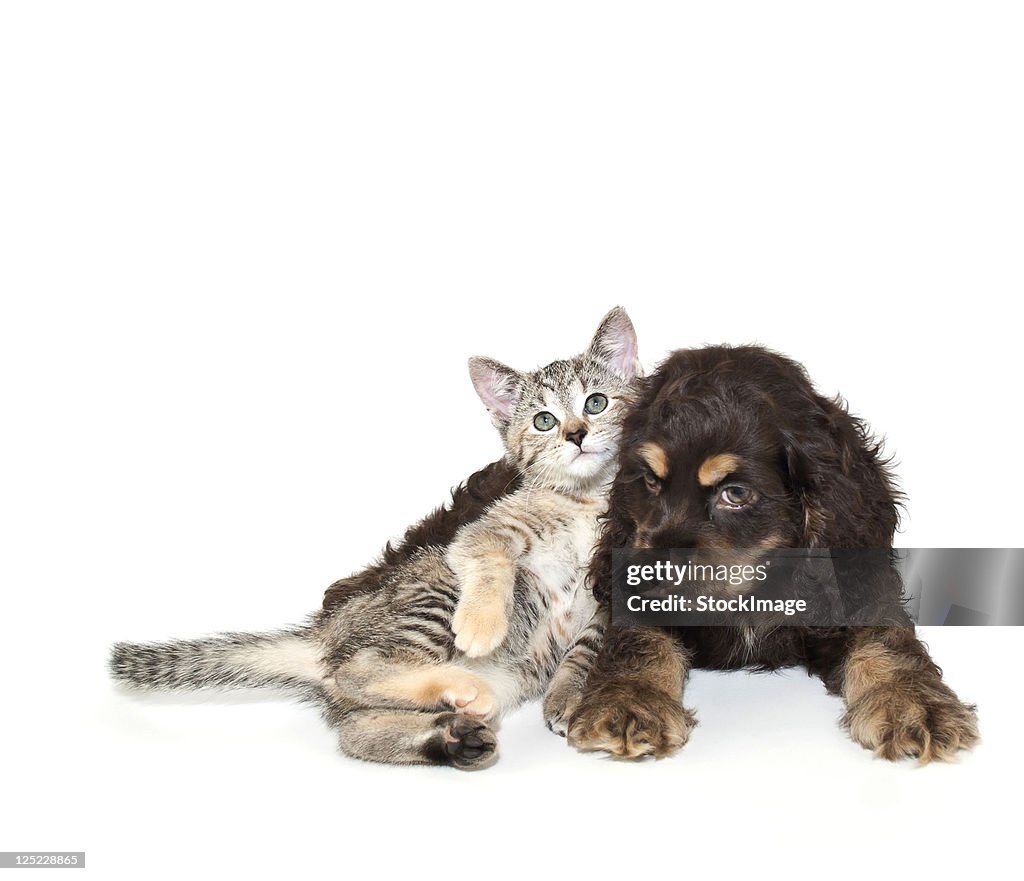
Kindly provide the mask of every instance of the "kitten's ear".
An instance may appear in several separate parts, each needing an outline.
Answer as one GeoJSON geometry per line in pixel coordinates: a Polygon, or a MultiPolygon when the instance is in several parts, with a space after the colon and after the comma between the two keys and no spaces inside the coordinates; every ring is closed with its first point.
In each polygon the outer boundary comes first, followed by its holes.
{"type": "Polygon", "coordinates": [[[604,364],[624,380],[629,381],[642,374],[642,369],[639,361],[636,334],[632,323],[625,310],[620,307],[614,307],[603,319],[586,353],[604,364]]]}
{"type": "Polygon", "coordinates": [[[520,373],[494,360],[483,357],[474,357],[469,359],[469,370],[471,379],[478,394],[496,424],[508,424],[522,387],[522,377],[520,373]]]}

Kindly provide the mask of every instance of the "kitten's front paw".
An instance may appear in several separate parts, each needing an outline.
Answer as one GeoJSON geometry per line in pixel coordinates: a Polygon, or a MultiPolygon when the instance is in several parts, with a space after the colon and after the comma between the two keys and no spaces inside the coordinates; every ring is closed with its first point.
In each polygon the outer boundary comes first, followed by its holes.
{"type": "Polygon", "coordinates": [[[582,684],[576,676],[561,676],[557,673],[543,698],[543,717],[548,729],[562,737],[566,736],[570,719],[578,707],[582,697],[583,689],[582,684]]]}
{"type": "Polygon", "coordinates": [[[959,750],[972,748],[979,740],[975,708],[962,703],[951,689],[940,681],[911,684],[897,681],[880,685],[868,691],[850,706],[843,720],[853,739],[880,757],[891,760],[913,757],[923,764],[933,761],[951,761],[959,750]]]}
{"type": "Polygon", "coordinates": [[[507,614],[503,602],[493,601],[459,602],[452,621],[452,630],[455,637],[455,647],[470,657],[478,657],[488,654],[504,641],[508,628],[507,614]]]}
{"type": "Polygon", "coordinates": [[[636,683],[609,681],[585,692],[578,709],[569,721],[567,739],[571,745],[582,751],[605,751],[619,758],[634,759],[649,755],[659,758],[671,755],[685,744],[696,721],[694,715],[683,707],[678,698],[636,683]]]}

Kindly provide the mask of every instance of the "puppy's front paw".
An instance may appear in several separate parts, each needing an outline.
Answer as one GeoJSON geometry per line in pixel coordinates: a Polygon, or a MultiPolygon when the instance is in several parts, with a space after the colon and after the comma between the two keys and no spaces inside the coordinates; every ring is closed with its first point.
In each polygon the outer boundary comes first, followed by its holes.
{"type": "Polygon", "coordinates": [[[962,703],[942,681],[914,683],[895,681],[870,689],[848,708],[843,721],[853,739],[880,757],[891,760],[913,757],[923,764],[933,761],[951,761],[959,750],[972,748],[979,740],[975,708],[962,703]]]}
{"type": "Polygon", "coordinates": [[[490,653],[506,638],[508,627],[507,615],[504,603],[496,600],[479,600],[468,602],[460,600],[456,608],[452,623],[452,630],[455,637],[455,647],[470,657],[479,657],[490,653]]]}
{"type": "Polygon", "coordinates": [[[585,693],[578,708],[569,721],[567,737],[569,743],[581,751],[604,751],[620,758],[634,759],[649,755],[659,758],[671,755],[685,744],[696,721],[694,715],[682,706],[679,699],[651,688],[624,681],[604,683],[585,693]]]}

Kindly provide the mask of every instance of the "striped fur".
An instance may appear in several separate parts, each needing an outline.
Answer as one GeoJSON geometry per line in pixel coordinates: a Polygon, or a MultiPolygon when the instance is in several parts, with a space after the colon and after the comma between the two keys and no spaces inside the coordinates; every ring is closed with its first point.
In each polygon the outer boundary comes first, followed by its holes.
{"type": "Polygon", "coordinates": [[[484,358],[470,361],[473,381],[523,478],[517,487],[459,530],[448,547],[428,545],[375,572],[374,589],[332,590],[331,602],[305,626],[270,634],[229,634],[204,639],[148,644],[118,643],[109,662],[113,678],[140,689],[283,686],[322,704],[327,721],[338,730],[340,746],[349,755],[377,762],[443,764],[465,769],[485,768],[497,758],[494,729],[501,716],[526,701],[542,696],[568,650],[564,674],[555,679],[560,709],[571,705],[600,642],[603,622],[582,582],[616,461],[622,412],[638,369],[635,336],[627,315],[618,308],[607,315],[585,354],[524,374],[484,358]],[[607,406],[596,414],[585,409],[595,392],[607,397],[607,406]],[[534,419],[541,412],[553,415],[555,427],[541,431],[534,419]]]}
{"type": "Polygon", "coordinates": [[[160,689],[184,689],[200,687],[278,687],[305,689],[317,686],[320,680],[318,651],[307,630],[262,634],[231,633],[209,638],[146,644],[116,643],[112,650],[109,666],[114,677],[130,685],[160,689]]]}

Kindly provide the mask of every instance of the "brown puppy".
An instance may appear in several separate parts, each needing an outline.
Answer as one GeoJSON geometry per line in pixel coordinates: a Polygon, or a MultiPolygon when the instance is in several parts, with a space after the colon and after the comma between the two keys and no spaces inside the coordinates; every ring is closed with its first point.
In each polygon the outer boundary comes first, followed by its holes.
{"type": "MultiPolygon", "coordinates": [[[[619,471],[611,494],[609,518],[591,566],[591,582],[598,600],[607,605],[611,594],[612,552],[614,548],[890,548],[898,518],[897,494],[878,448],[862,424],[839,403],[818,396],[800,365],[760,347],[715,348],[674,353],[641,387],[638,402],[625,421],[619,471]]],[[[941,681],[941,674],[907,621],[906,627],[740,629],[729,627],[641,628],[612,625],[568,722],[568,740],[582,750],[604,750],[620,757],[668,756],[686,742],[696,719],[681,703],[683,685],[691,668],[766,669],[803,665],[846,701],[845,725],[856,742],[888,759],[946,760],[978,740],[975,714],[941,681]]]]}

